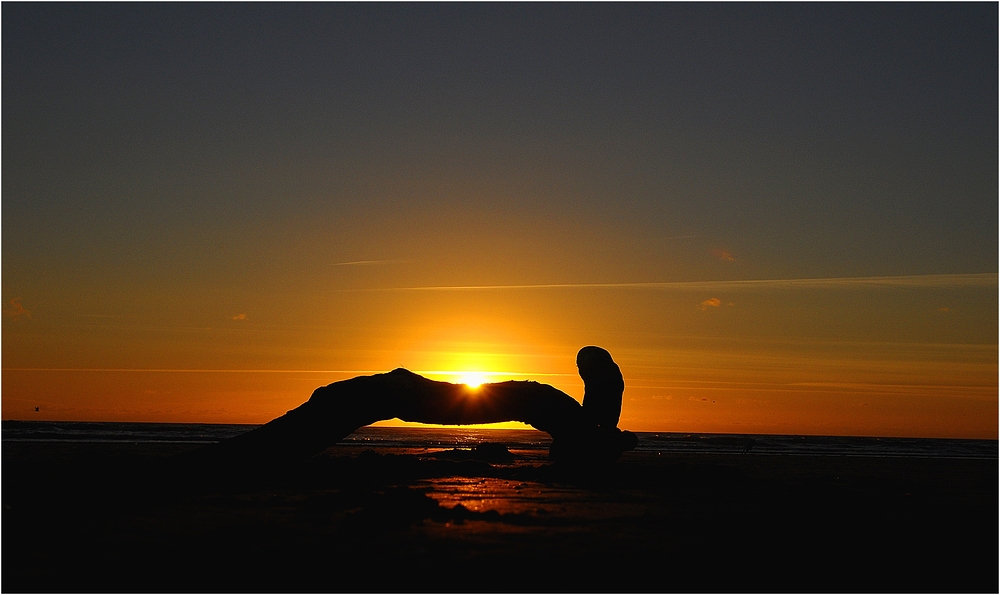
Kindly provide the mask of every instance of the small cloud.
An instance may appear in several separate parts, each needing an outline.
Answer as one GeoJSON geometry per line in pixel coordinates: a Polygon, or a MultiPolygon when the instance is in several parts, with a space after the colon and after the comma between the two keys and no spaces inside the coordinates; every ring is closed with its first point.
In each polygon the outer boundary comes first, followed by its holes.
{"type": "Polygon", "coordinates": [[[938,308],[938,311],[941,312],[945,313],[950,312],[950,308],[946,307],[942,307],[938,308]]]}
{"type": "Polygon", "coordinates": [[[10,301],[9,307],[5,309],[5,313],[12,318],[17,319],[23,317],[30,319],[32,319],[31,312],[21,305],[21,298],[15,298],[10,301]]]}
{"type": "Polygon", "coordinates": [[[705,397],[689,397],[689,401],[703,402],[707,403],[710,402],[714,403],[716,401],[714,400],[710,400],[709,398],[705,397]]]}
{"type": "Polygon", "coordinates": [[[707,310],[710,307],[720,307],[722,303],[719,298],[711,298],[704,301],[699,304],[699,308],[703,311],[707,310]]]}
{"type": "Polygon", "coordinates": [[[407,262],[406,260],[394,259],[387,259],[385,260],[364,260],[341,262],[333,263],[329,266],[358,266],[381,265],[394,264],[407,262]]]}
{"type": "Polygon", "coordinates": [[[242,313],[232,316],[232,320],[236,321],[240,321],[247,320],[248,316],[244,313],[242,313]]]}
{"type": "Polygon", "coordinates": [[[712,254],[720,260],[728,262],[734,262],[737,260],[732,256],[730,252],[720,249],[712,250],[712,254]]]}

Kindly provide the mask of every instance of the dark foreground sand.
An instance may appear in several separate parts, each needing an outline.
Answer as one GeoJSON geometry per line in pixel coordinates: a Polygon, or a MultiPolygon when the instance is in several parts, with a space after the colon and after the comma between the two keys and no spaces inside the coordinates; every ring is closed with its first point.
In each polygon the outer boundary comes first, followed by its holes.
{"type": "Polygon", "coordinates": [[[998,592],[998,461],[746,455],[662,455],[629,452],[613,469],[585,471],[555,468],[537,455],[511,460],[461,451],[428,456],[390,454],[337,447],[301,465],[277,469],[202,469],[170,457],[190,446],[142,445],[3,443],[2,592],[137,592],[478,591],[891,592],[998,592]]]}

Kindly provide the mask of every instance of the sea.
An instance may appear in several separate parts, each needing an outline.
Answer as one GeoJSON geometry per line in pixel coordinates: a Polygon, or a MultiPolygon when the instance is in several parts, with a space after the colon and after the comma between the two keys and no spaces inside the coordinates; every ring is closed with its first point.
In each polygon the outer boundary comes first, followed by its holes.
{"type": "MultiPolygon", "coordinates": [[[[906,457],[960,459],[998,459],[998,440],[880,437],[694,433],[674,432],[636,432],[639,439],[637,451],[663,453],[685,453],[852,457],[906,457]]],[[[135,443],[211,444],[253,430],[257,425],[231,424],[108,422],[1,421],[0,429],[1,442],[98,443],[135,443]]],[[[509,450],[536,451],[547,450],[552,441],[548,434],[534,430],[504,430],[470,427],[448,428],[426,427],[363,427],[343,440],[343,444],[403,451],[471,448],[485,442],[505,444],[509,450]]]]}

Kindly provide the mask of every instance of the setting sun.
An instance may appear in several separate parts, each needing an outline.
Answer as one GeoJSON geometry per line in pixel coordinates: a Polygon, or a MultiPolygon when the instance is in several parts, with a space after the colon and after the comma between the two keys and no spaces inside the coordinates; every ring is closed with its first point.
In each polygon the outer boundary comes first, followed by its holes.
{"type": "Polygon", "coordinates": [[[464,384],[471,388],[477,388],[481,385],[487,382],[486,374],[482,372],[469,371],[471,372],[461,372],[457,377],[459,383],[464,384]]]}

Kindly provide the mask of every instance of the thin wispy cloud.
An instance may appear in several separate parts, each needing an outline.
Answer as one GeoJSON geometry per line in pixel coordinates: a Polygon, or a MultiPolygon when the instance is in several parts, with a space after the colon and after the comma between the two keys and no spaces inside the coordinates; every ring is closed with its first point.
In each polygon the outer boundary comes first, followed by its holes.
{"type": "Polygon", "coordinates": [[[241,313],[235,315],[230,318],[235,321],[244,321],[248,319],[248,317],[245,313],[241,313]]]}
{"type": "Polygon", "coordinates": [[[735,262],[736,258],[732,256],[730,252],[723,250],[713,250],[712,253],[715,257],[722,261],[731,262],[735,262]]]}
{"type": "Polygon", "coordinates": [[[710,291],[717,290],[802,288],[800,289],[888,287],[933,288],[985,288],[996,287],[998,283],[998,273],[975,273],[971,274],[944,274],[900,276],[814,278],[772,279],[716,281],[594,283],[511,284],[495,285],[447,285],[357,289],[343,289],[338,291],[474,291],[497,290],[566,289],[651,289],[693,291],[710,291]]]}
{"type": "Polygon", "coordinates": [[[402,263],[406,262],[406,260],[394,259],[390,259],[386,260],[366,260],[350,261],[335,263],[328,266],[361,266],[382,265],[402,263]]]}
{"type": "MultiPolygon", "coordinates": [[[[372,370],[340,370],[286,369],[210,369],[188,368],[55,368],[33,367],[3,367],[2,371],[15,372],[47,372],[86,373],[250,373],[273,374],[297,374],[364,375],[383,374],[388,371],[384,369],[372,370]]],[[[575,378],[577,374],[565,373],[539,372],[482,372],[494,381],[498,379],[548,377],[564,377],[575,378]]],[[[462,372],[458,370],[411,370],[412,372],[423,375],[455,375],[462,372]]]]}

